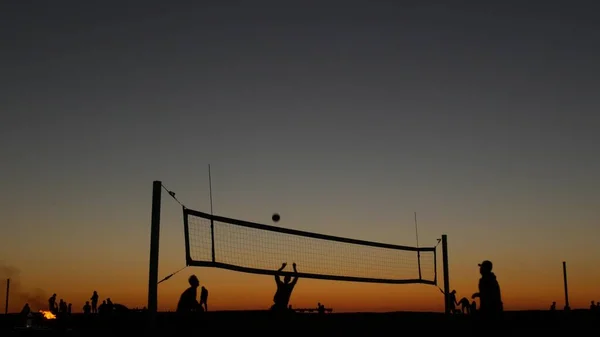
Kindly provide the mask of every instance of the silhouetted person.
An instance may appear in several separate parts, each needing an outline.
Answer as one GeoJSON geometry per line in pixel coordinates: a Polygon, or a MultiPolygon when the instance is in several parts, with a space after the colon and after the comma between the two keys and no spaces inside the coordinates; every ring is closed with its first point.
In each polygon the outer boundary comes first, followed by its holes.
{"type": "Polygon", "coordinates": [[[207,300],[208,302],[208,290],[203,286],[201,287],[200,304],[199,302],[200,306],[205,310],[203,311],[208,311],[207,300]]]}
{"type": "Polygon", "coordinates": [[[21,311],[21,315],[26,316],[31,312],[31,309],[28,303],[26,303],[22,309],[21,311]]]}
{"type": "MultiPolygon", "coordinates": [[[[279,274],[275,274],[275,279],[277,287],[277,290],[273,299],[274,303],[271,309],[278,311],[284,311],[287,309],[290,298],[293,290],[298,280],[297,272],[296,263],[293,263],[293,270],[295,275],[293,281],[290,275],[285,275],[283,282],[281,280],[279,274]]],[[[283,263],[281,267],[278,271],[280,273],[285,268],[287,264],[283,263]]]]}
{"type": "Polygon", "coordinates": [[[556,302],[552,302],[551,306],[550,307],[550,311],[556,311],[556,302]]]}
{"type": "Polygon", "coordinates": [[[98,304],[99,296],[97,292],[98,291],[93,291],[93,294],[91,298],[90,297],[91,303],[91,312],[94,313],[98,313],[98,304]]]}
{"type": "Polygon", "coordinates": [[[107,304],[105,299],[98,307],[97,309],[97,313],[100,314],[106,314],[108,312],[107,308],[107,304]]]}
{"type": "Polygon", "coordinates": [[[191,275],[188,280],[190,287],[185,290],[181,295],[177,307],[177,313],[184,313],[195,312],[201,310],[201,308],[197,301],[197,289],[199,286],[199,280],[195,275],[191,275]]]}
{"type": "Polygon", "coordinates": [[[48,310],[54,314],[58,313],[57,312],[56,299],[57,295],[55,294],[54,294],[48,299],[49,308],[48,310]]]}
{"type": "Polygon", "coordinates": [[[112,313],[114,309],[114,307],[113,303],[110,298],[107,298],[106,301],[106,310],[107,312],[111,312],[112,313]]]}
{"type": "Polygon", "coordinates": [[[596,311],[597,306],[594,301],[591,301],[590,308],[590,310],[594,311],[595,309],[596,311]]]}
{"type": "Polygon", "coordinates": [[[71,315],[72,311],[72,303],[68,303],[67,308],[67,314],[70,315],[71,315]]]}
{"type": "Polygon", "coordinates": [[[67,313],[67,303],[62,299],[60,299],[59,304],[59,313],[63,314],[67,313]]]}
{"type": "Polygon", "coordinates": [[[477,312],[477,303],[476,301],[472,301],[471,305],[470,312],[473,314],[477,312]]]}
{"type": "Polygon", "coordinates": [[[29,328],[29,326],[30,328],[32,323],[32,319],[31,308],[29,307],[29,303],[25,303],[25,304],[21,310],[21,319],[25,322],[25,326],[29,328]]]}
{"type": "Polygon", "coordinates": [[[92,310],[91,306],[89,301],[86,301],[84,306],[83,307],[83,311],[84,315],[88,315],[91,314],[92,310]]]}
{"type": "MultiPolygon", "coordinates": [[[[445,298],[448,302],[450,308],[450,312],[452,313],[456,313],[458,310],[456,309],[456,305],[458,305],[457,299],[456,296],[456,290],[452,290],[449,295],[445,298]]],[[[444,291],[440,288],[440,291],[445,295],[444,291]]]]}
{"type": "Polygon", "coordinates": [[[471,304],[469,300],[465,297],[463,297],[458,303],[459,306],[460,304],[460,309],[463,314],[471,314],[471,304]]]}
{"type": "Polygon", "coordinates": [[[501,298],[501,292],[499,284],[495,275],[492,271],[493,266],[491,261],[486,260],[479,264],[481,277],[478,284],[479,292],[473,294],[473,298],[480,297],[479,313],[482,318],[496,318],[500,316],[503,311],[503,304],[501,298]]]}
{"type": "Polygon", "coordinates": [[[319,302],[318,305],[318,314],[324,314],[325,312],[325,306],[319,302]]]}

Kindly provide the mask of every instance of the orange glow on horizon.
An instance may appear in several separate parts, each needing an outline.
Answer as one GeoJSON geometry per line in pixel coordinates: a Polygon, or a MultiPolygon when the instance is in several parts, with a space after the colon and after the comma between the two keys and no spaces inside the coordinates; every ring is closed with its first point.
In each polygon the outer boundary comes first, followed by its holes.
{"type": "MultiPolygon", "coordinates": [[[[443,296],[436,286],[415,284],[405,285],[371,284],[300,279],[289,302],[295,308],[313,308],[320,302],[337,312],[353,312],[426,311],[439,312],[443,311],[443,296]]],[[[187,286],[187,279],[193,272],[209,290],[209,310],[266,310],[271,306],[275,287],[272,277],[246,274],[207,268],[190,268],[159,285],[159,311],[174,311],[180,294],[187,286]]],[[[64,284],[52,281],[48,289],[54,289],[58,296],[73,304],[73,312],[81,312],[85,301],[89,299],[93,290],[98,290],[101,302],[109,296],[114,303],[123,304],[130,308],[143,308],[146,304],[147,292],[146,272],[142,270],[135,278],[125,278],[120,282],[81,282],[75,287],[71,284],[64,284]]],[[[562,279],[549,279],[537,277],[533,275],[525,281],[506,273],[498,273],[506,310],[546,310],[554,300],[561,309],[564,298],[562,279]]],[[[591,300],[600,300],[594,279],[599,275],[593,274],[588,277],[578,278],[573,277],[571,281],[570,300],[572,308],[587,308],[591,300]]],[[[465,297],[469,298],[476,289],[478,276],[474,271],[470,277],[454,277],[451,289],[457,289],[458,299],[465,297]]],[[[19,312],[27,299],[25,296],[12,293],[10,312],[19,312]]],[[[48,297],[38,298],[36,303],[29,303],[33,310],[46,310],[48,297]]]]}

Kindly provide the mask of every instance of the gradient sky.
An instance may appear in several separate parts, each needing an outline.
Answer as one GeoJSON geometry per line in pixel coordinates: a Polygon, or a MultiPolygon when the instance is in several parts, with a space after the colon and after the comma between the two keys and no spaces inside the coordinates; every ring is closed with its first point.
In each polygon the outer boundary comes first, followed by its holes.
{"type": "MultiPolygon", "coordinates": [[[[212,166],[214,213],[268,224],[273,211],[282,214],[281,226],[405,245],[415,245],[413,212],[419,213],[420,245],[434,245],[442,233],[448,234],[452,286],[461,298],[476,291],[479,261],[493,260],[507,309],[546,309],[553,300],[564,305],[561,262],[568,261],[571,307],[587,307],[590,300],[600,300],[599,152],[600,33],[594,1],[401,1],[304,1],[117,1],[5,1],[0,4],[0,114],[0,259],[5,275],[11,267],[20,292],[45,299],[53,292],[73,303],[76,312],[93,291],[129,306],[145,306],[147,297],[150,214],[152,180],[162,180],[186,206],[209,212],[207,165],[212,166]]],[[[422,285],[375,285],[301,279],[290,302],[296,307],[315,306],[318,300],[337,311],[442,310],[443,299],[437,287],[422,285]]],[[[195,273],[210,290],[210,309],[257,309],[270,307],[275,286],[272,278],[204,268],[188,268],[159,286],[159,309],[172,309],[190,274],[195,273]]],[[[161,278],[185,265],[181,207],[164,195],[159,269],[161,278]]],[[[24,303],[13,299],[10,310],[19,310],[24,303]]]]}

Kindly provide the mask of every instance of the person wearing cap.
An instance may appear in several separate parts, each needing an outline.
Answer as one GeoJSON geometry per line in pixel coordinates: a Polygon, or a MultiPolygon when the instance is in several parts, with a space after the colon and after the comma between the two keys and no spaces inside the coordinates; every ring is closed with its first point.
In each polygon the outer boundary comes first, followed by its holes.
{"type": "Polygon", "coordinates": [[[501,298],[501,290],[495,274],[492,271],[493,266],[491,261],[487,260],[479,264],[481,277],[478,284],[479,292],[473,294],[472,299],[478,298],[480,299],[479,312],[480,315],[487,318],[497,317],[503,312],[503,306],[501,298]]]}

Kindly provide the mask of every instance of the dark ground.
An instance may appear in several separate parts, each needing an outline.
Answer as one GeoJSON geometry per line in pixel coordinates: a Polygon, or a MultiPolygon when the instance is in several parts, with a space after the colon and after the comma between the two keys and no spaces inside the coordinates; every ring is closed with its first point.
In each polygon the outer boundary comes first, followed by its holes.
{"type": "Polygon", "coordinates": [[[154,327],[149,327],[147,314],[139,312],[132,312],[106,317],[86,317],[76,314],[67,319],[46,321],[39,318],[47,328],[52,329],[47,331],[16,329],[15,327],[24,325],[24,320],[18,315],[0,315],[0,336],[54,335],[89,336],[117,336],[125,333],[137,336],[153,336],[157,334],[167,336],[213,334],[234,334],[272,336],[284,334],[322,336],[359,335],[357,336],[406,335],[440,333],[461,336],[484,335],[488,334],[518,336],[538,335],[542,334],[576,336],[592,332],[596,334],[600,325],[600,313],[593,313],[588,310],[576,310],[571,312],[529,311],[506,312],[501,322],[487,327],[474,317],[458,315],[448,317],[438,313],[422,313],[400,312],[396,313],[316,314],[296,314],[277,316],[269,312],[209,312],[186,322],[173,313],[159,313],[155,321],[154,327]]]}

